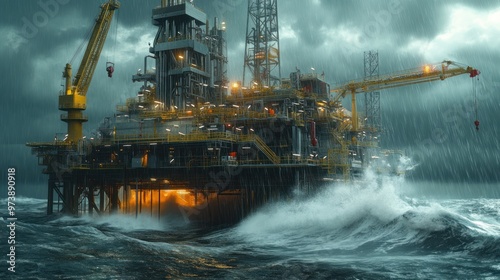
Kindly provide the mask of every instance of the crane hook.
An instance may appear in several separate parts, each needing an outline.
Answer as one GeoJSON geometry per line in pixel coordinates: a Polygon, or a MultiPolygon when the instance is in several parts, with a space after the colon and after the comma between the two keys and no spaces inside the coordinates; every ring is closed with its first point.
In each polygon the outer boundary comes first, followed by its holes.
{"type": "Polygon", "coordinates": [[[106,70],[109,78],[111,78],[114,71],[114,63],[110,62],[107,62],[107,65],[106,70]]]}
{"type": "Polygon", "coordinates": [[[476,128],[477,131],[479,131],[479,127],[480,123],[479,120],[476,119],[474,122],[474,124],[476,128]]]}
{"type": "MultiPolygon", "coordinates": [[[[478,132],[480,123],[478,119],[478,111],[477,96],[477,92],[479,77],[477,79],[473,79],[472,82],[473,88],[474,108],[476,121],[475,119],[474,123],[475,127],[478,132]]],[[[480,71],[476,69],[472,69],[470,73],[470,77],[473,78],[479,75],[480,73],[480,71]]]]}

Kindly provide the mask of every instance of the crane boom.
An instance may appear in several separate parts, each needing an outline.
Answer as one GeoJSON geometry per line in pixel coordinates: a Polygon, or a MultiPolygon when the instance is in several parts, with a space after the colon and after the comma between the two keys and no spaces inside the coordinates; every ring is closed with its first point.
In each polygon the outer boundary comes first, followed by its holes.
{"type": "Polygon", "coordinates": [[[115,0],[111,0],[101,6],[101,12],[96,22],[86,50],[77,73],[74,80],[74,85],[79,94],[86,95],[89,86],[95,69],[107,36],[111,23],[113,17],[114,11],[120,7],[120,4],[115,0]]]}
{"type": "Polygon", "coordinates": [[[72,69],[71,64],[67,63],[62,76],[66,79],[65,86],[65,90],[63,94],[59,96],[59,110],[67,111],[67,114],[61,114],[61,120],[68,124],[68,134],[66,140],[73,144],[83,137],[83,122],[87,122],[87,118],[83,115],[82,111],[86,109],[86,94],[91,81],[109,30],[111,22],[113,17],[114,11],[120,7],[120,3],[116,0],[110,0],[101,6],[101,11],[94,25],[92,33],[77,73],[72,82],[72,69]]]}
{"type": "Polygon", "coordinates": [[[335,94],[332,101],[337,102],[351,92],[352,102],[352,132],[358,132],[358,120],[356,106],[356,100],[355,95],[359,93],[375,91],[409,85],[440,80],[444,80],[450,77],[465,74],[469,74],[470,77],[476,77],[479,73],[478,69],[468,66],[464,66],[452,61],[445,60],[441,63],[425,65],[421,68],[407,70],[397,73],[393,73],[375,78],[353,81],[347,83],[332,89],[331,93],[335,94]]]}

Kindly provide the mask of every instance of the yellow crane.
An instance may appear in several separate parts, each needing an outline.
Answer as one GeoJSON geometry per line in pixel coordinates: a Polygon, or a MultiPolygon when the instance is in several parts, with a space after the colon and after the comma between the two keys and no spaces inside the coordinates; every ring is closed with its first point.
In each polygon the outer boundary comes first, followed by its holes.
{"type": "MultiPolygon", "coordinates": [[[[412,69],[364,80],[358,80],[349,82],[332,89],[331,93],[335,94],[332,101],[338,102],[348,94],[351,93],[352,115],[352,123],[351,132],[355,133],[359,131],[357,110],[356,105],[356,94],[360,93],[376,91],[391,88],[415,84],[440,80],[444,80],[448,78],[464,74],[468,74],[472,79],[480,73],[477,69],[469,66],[464,66],[452,61],[446,60],[441,63],[424,65],[420,68],[412,69]]],[[[478,127],[479,122],[476,120],[476,127],[478,127]]]]}
{"type": "MultiPolygon", "coordinates": [[[[61,115],[61,120],[68,124],[66,142],[75,143],[83,137],[83,122],[87,122],[87,117],[82,114],[86,107],[86,94],[91,81],[110,27],[114,11],[120,7],[120,3],[116,0],[110,0],[101,6],[101,11],[94,25],[91,36],[77,73],[72,81],[72,69],[70,63],[66,64],[63,74],[65,81],[65,90],[59,97],[59,109],[68,113],[61,115]]],[[[108,68],[108,76],[110,71],[112,72],[112,68],[108,68]]]]}

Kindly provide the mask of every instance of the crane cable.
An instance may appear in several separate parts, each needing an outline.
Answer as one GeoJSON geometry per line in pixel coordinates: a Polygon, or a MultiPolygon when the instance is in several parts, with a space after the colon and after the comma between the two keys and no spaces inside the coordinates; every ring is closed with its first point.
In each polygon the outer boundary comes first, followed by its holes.
{"type": "MultiPolygon", "coordinates": [[[[69,63],[70,64],[72,65],[75,59],[80,53],[85,45],[89,42],[93,28],[94,28],[94,24],[90,24],[88,29],[84,37],[84,41],[83,39],[75,52],[72,57],[69,63]]],[[[95,18],[93,22],[96,22],[97,18],[95,18]]]]}
{"type": "Polygon", "coordinates": [[[116,48],[117,42],[118,25],[119,23],[118,17],[119,17],[120,10],[116,10],[115,23],[115,34],[113,50],[113,61],[115,61],[116,48]]]}
{"type": "MultiPolygon", "coordinates": [[[[73,65],[73,63],[77,56],[79,56],[81,52],[85,45],[87,45],[90,39],[92,31],[94,27],[94,25],[92,24],[90,24],[85,35],[83,40],[80,43],[78,47],[72,57],[68,63],[68,64],[73,65]]],[[[64,76],[63,76],[61,81],[61,85],[65,84],[64,83],[64,76]]],[[[94,22],[98,19],[96,18],[95,18],[94,22]]],[[[70,77],[73,78],[75,77],[70,77]]]]}
{"type": "MultiPolygon", "coordinates": [[[[115,15],[113,19],[115,21],[114,26],[115,24],[114,32],[113,45],[111,49],[112,54],[111,55],[112,59],[111,61],[114,65],[116,50],[117,40],[118,26],[118,22],[119,10],[115,10],[115,15]]],[[[110,62],[109,58],[109,54],[108,53],[107,61],[110,62]]]]}
{"type": "Polygon", "coordinates": [[[478,129],[479,131],[479,125],[480,123],[478,119],[478,109],[477,94],[477,90],[479,78],[478,76],[477,79],[472,78],[474,79],[472,81],[473,85],[473,89],[474,107],[475,119],[474,123],[477,131],[478,129]]]}
{"type": "MultiPolygon", "coordinates": [[[[108,53],[107,55],[106,70],[108,74],[108,77],[111,78],[113,74],[115,65],[114,65],[116,49],[117,40],[118,26],[118,20],[119,10],[118,10],[114,13],[116,13],[115,17],[111,20],[114,20],[115,22],[114,36],[113,45],[111,48],[111,55],[112,59],[111,61],[109,60],[110,54],[108,53]]],[[[109,29],[112,29],[112,22],[109,22],[109,29]]]]}

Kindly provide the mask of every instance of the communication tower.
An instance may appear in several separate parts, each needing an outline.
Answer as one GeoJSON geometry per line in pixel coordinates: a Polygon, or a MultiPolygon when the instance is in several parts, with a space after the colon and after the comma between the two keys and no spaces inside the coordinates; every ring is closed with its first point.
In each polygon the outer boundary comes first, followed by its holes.
{"type": "MultiPolygon", "coordinates": [[[[367,129],[370,136],[377,142],[379,142],[379,138],[381,127],[380,100],[380,91],[373,91],[365,93],[365,114],[366,119],[365,126],[367,129]]],[[[379,60],[378,51],[369,51],[364,53],[364,74],[365,80],[378,79],[379,75],[379,60]]]]}

